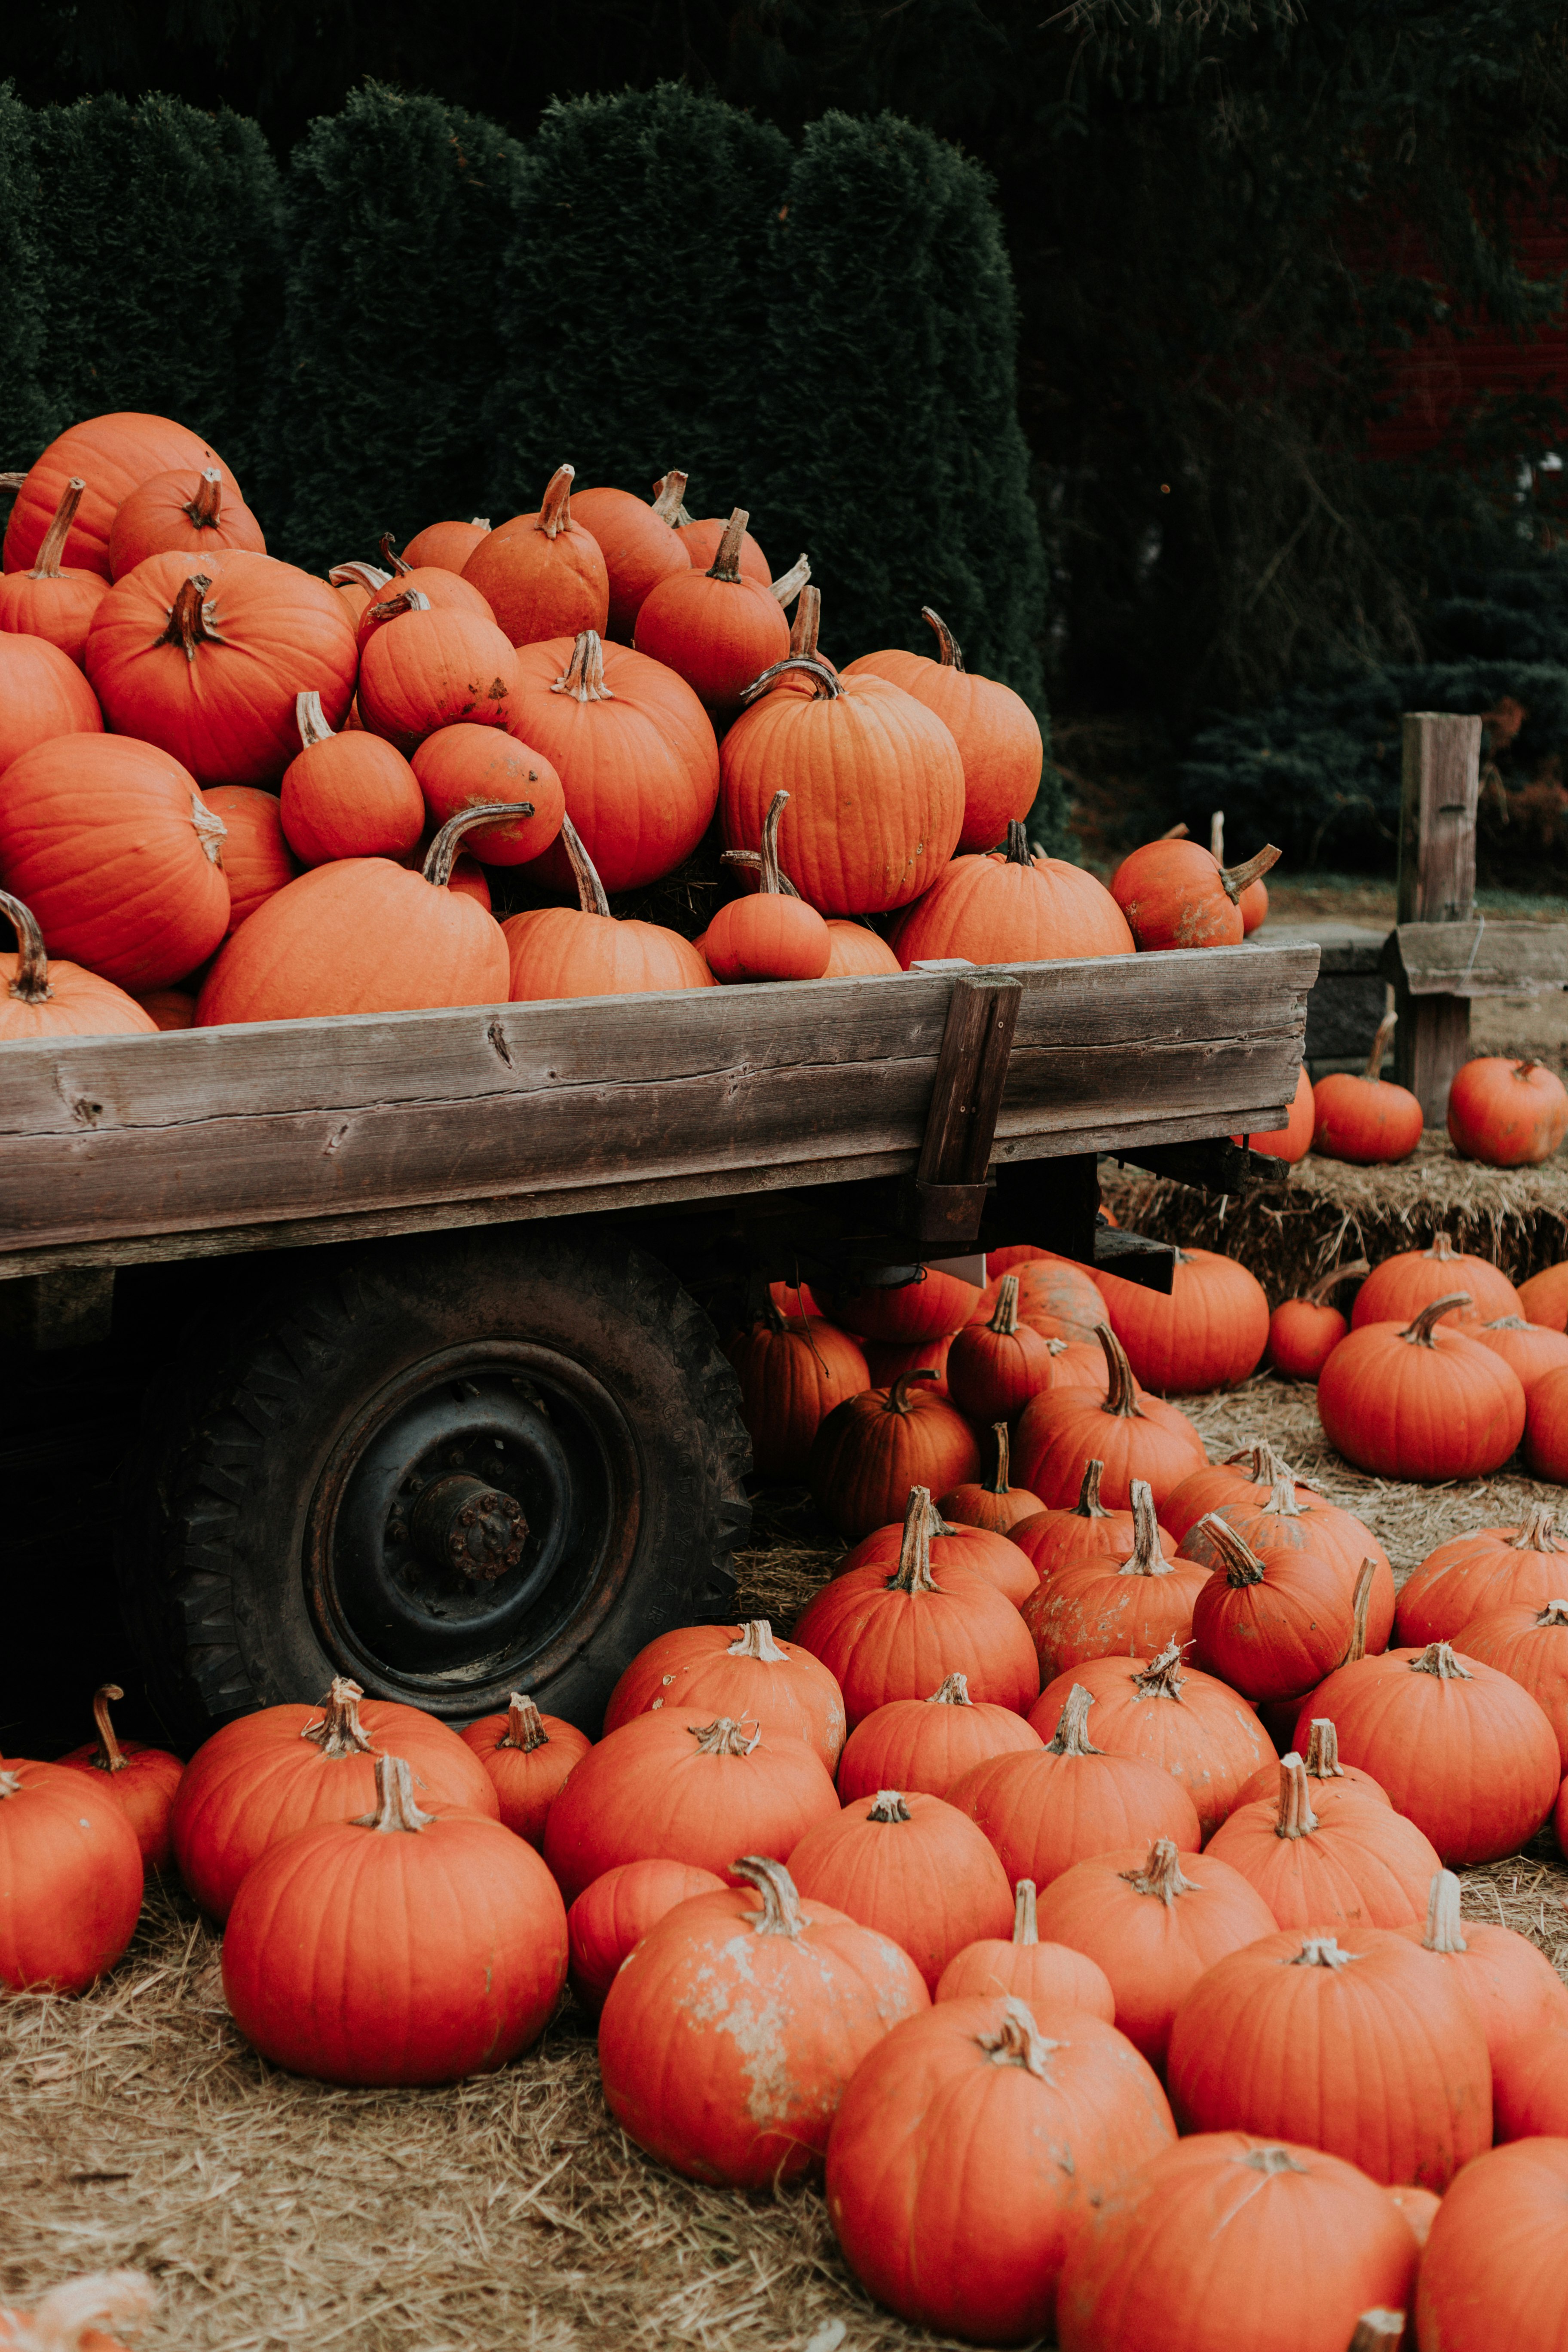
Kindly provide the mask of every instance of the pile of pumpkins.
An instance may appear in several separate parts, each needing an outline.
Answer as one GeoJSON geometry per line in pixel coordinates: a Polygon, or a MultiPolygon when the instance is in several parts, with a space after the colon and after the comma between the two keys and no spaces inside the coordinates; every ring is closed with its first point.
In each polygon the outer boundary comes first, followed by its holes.
{"type": "Polygon", "coordinates": [[[1510,1854],[1551,1821],[1568,1838],[1568,1609],[1551,1513],[1441,1546],[1395,1596],[1386,1553],[1359,1517],[1325,1501],[1263,1444],[1214,1465],[1172,1408],[1121,1421],[1110,1391],[1052,1432],[1052,1481],[1077,1496],[999,1531],[984,1489],[934,1497],[921,1484],[843,1558],[785,1641],[764,1620],[663,1633],[626,1667],[595,1742],[523,1696],[463,1730],[337,1680],[319,1706],[275,1706],[220,1728],[188,1762],[116,1737],[100,1691],[98,1742],[56,1762],[0,1766],[0,1978],[79,1991],[121,1955],[149,1869],[173,1870],[223,1933],[224,1989],[237,2025],[269,2063],[336,2084],[427,2085],[500,2067],[539,2039],[567,1981],[596,2025],[604,2095],[623,2129],[653,2158],[693,2179],[758,2190],[819,2171],[844,2257],[870,2294],[916,2325],[990,2346],[1056,2339],[1091,2352],[1210,2352],[1217,2329],[1313,2352],[1396,2345],[1411,2311],[1424,2347],[1558,2344],[1563,2303],[1552,2221],[1568,2192],[1568,1992],[1539,1948],[1505,1927],[1462,1917],[1457,1869],[1510,1854]]]}
{"type": "Polygon", "coordinates": [[[689,516],[682,473],[664,476],[651,502],[613,487],[576,491],[571,465],[556,469],[535,509],[501,522],[437,520],[378,565],[350,560],[321,579],[273,557],[229,467],[198,436],[168,418],[119,413],[78,423],[47,447],[15,489],[0,583],[0,890],[18,946],[1,964],[0,1040],[890,972],[928,958],[1025,961],[1241,941],[1244,899],[1277,852],[1228,870],[1197,844],[1172,840],[1135,851],[1108,889],[1082,867],[1030,854],[1023,830],[1044,763],[1039,725],[1011,688],[966,671],[949,629],[929,608],[938,658],[884,648],[837,667],[816,645],[821,606],[805,558],[777,579],[738,508],[726,519],[689,516]],[[672,874],[717,826],[734,890],[701,939],[610,913],[609,898],[672,874]],[[498,922],[491,894],[503,877],[523,909],[498,922]]]}

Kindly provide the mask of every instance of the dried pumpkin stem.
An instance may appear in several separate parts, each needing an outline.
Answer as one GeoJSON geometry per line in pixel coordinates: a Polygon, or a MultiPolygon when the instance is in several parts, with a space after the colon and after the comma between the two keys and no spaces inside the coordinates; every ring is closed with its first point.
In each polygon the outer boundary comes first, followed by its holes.
{"type": "Polygon", "coordinates": [[[1205,1515],[1194,1531],[1205,1530],[1224,1569],[1228,1585],[1235,1589],[1265,1581],[1266,1565],[1237,1530],[1215,1511],[1205,1515]]]}
{"type": "Polygon", "coordinates": [[[1553,1554],[1568,1549],[1568,1546],[1556,1538],[1553,1506],[1548,1503],[1535,1503],[1529,1517],[1510,1539],[1509,1547],[1517,1550],[1553,1554]]]}
{"type": "Polygon", "coordinates": [[[441,827],[431,843],[421,869],[424,880],[437,887],[446,887],[449,883],[463,836],[479,824],[496,820],[532,817],[535,804],[526,802],[508,803],[482,803],[472,805],[453,816],[441,827]]]}
{"type": "Polygon", "coordinates": [[[550,685],[551,693],[565,694],[583,703],[616,698],[613,691],[604,681],[604,645],[597,632],[589,630],[577,635],[565,671],[550,685]]]}
{"type": "Polygon", "coordinates": [[[922,604],[921,616],[937,635],[939,649],[939,666],[963,672],[964,666],[960,648],[946,623],[933,608],[922,604]]]}
{"type": "Polygon", "coordinates": [[[1236,903],[1246,890],[1276,865],[1283,853],[1273,845],[1268,845],[1252,857],[1236,867],[1220,869],[1219,877],[1227,896],[1236,903]]]}
{"type": "Polygon", "coordinates": [[[1064,1705],[1055,1735],[1048,1744],[1047,1752],[1057,1755],[1086,1756],[1102,1753],[1089,1740],[1087,1729],[1089,1711],[1094,1702],[1092,1695],[1084,1685],[1074,1684],[1064,1705]]]}
{"type": "Polygon", "coordinates": [[[1000,1498],[1009,1496],[1010,1441],[1007,1423],[1004,1421],[992,1424],[996,1448],[996,1459],[993,1480],[983,1490],[1000,1498]]]}
{"type": "Polygon", "coordinates": [[[363,561],[354,560],[333,567],[328,572],[329,583],[336,587],[356,585],[363,587],[374,594],[390,584],[392,574],[363,561]]]}
{"type": "Polygon", "coordinates": [[[866,1816],[868,1821],[884,1824],[908,1823],[911,1818],[903,1792],[896,1790],[880,1790],[876,1792],[866,1816]]]}
{"type": "Polygon", "coordinates": [[[1360,2314],[1347,2352],[1394,2352],[1406,2336],[1406,2313],[1384,2307],[1373,2307],[1360,2314]]]}
{"type": "Polygon", "coordinates": [[[801,589],[791,632],[790,653],[792,656],[808,657],[816,656],[820,620],[821,599],[819,591],[814,586],[805,585],[801,589]]]}
{"type": "Polygon", "coordinates": [[[299,693],[296,697],[295,709],[296,722],[303,748],[307,750],[333,738],[333,731],[327,723],[319,691],[311,690],[299,693]]]}
{"type": "Polygon", "coordinates": [[[1459,1291],[1431,1301],[1419,1311],[1404,1331],[1396,1336],[1408,1343],[1435,1347],[1435,1328],[1443,1316],[1455,1307],[1472,1306],[1471,1293],[1459,1291]]]}
{"type": "Polygon", "coordinates": [[[1360,1662],[1366,1654],[1371,1595],[1376,1576],[1377,1563],[1367,1556],[1361,1564],[1352,1594],[1352,1633],[1346,1652],[1339,1664],[1347,1664],[1360,1662]]]}
{"type": "Polygon", "coordinates": [[[806,1924],[796,1887],[784,1864],[770,1857],[748,1854],[736,1859],[730,1866],[730,1875],[751,1884],[761,1895],[761,1907],[749,1922],[755,1933],[799,1939],[806,1924]]]}
{"type": "Polygon", "coordinates": [[[747,705],[765,692],[777,678],[787,671],[800,671],[807,675],[813,682],[815,698],[836,699],[842,694],[843,688],[837,675],[818,656],[791,654],[763,672],[742,690],[739,699],[747,705]]]}
{"type": "Polygon", "coordinates": [[[938,1590],[931,1574],[930,1555],[931,1499],[928,1487],[911,1486],[908,1498],[898,1569],[887,1581],[887,1590],[913,1593],[938,1590]]]}
{"type": "Polygon", "coordinates": [[[1178,1848],[1170,1837],[1154,1840],[1144,1865],[1117,1874],[1139,1894],[1159,1897],[1168,1909],[1173,1908],[1179,1895],[1201,1890],[1199,1884],[1186,1880],[1181,1869],[1178,1848]]]}
{"type": "Polygon", "coordinates": [[[1105,1466],[1104,1461],[1097,1457],[1089,1460],[1085,1465],[1077,1503],[1072,1514],[1086,1519],[1107,1518],[1113,1515],[1101,1505],[1100,1493],[1105,1466]]]}
{"type": "Polygon", "coordinates": [[[1224,810],[1215,810],[1211,814],[1209,847],[1211,855],[1218,865],[1224,865],[1225,818],[1224,810]]]}
{"type": "MultiPolygon", "coordinates": [[[[794,566],[771,583],[771,593],[785,610],[796,597],[803,594],[811,577],[811,567],[808,555],[803,551],[794,566]]],[[[792,632],[792,651],[795,649],[792,632]]],[[[815,629],[811,643],[815,647],[815,629]]],[[[804,647],[799,650],[811,650],[804,647]]]]}
{"type": "Polygon", "coordinates": [[[969,1692],[966,1674],[960,1672],[948,1675],[936,1690],[930,1696],[925,1704],[970,1706],[973,1703],[969,1692]]]}
{"type": "Polygon", "coordinates": [[[510,1695],[507,1728],[497,1747],[517,1749],[527,1754],[550,1742],[540,1710],[531,1696],[514,1692],[510,1695]]]}
{"type": "Polygon", "coordinates": [[[1155,1659],[1132,1678],[1141,1696],[1173,1698],[1179,1701],[1184,1679],[1182,1671],[1183,1647],[1173,1637],[1155,1659]]]}
{"type": "Polygon", "coordinates": [[[913,1410],[913,1399],[910,1392],[913,1382],[935,1382],[939,1376],[931,1368],[916,1368],[900,1374],[889,1387],[884,1410],[903,1414],[913,1410]]]}
{"type": "Polygon", "coordinates": [[[1046,2079],[1049,2057],[1058,2044],[1041,2034],[1028,2008],[1014,1996],[1005,2000],[1002,2022],[995,2032],[976,2036],[978,2045],[994,2063],[1018,2065],[1038,2078],[1046,2079]]]}
{"type": "Polygon", "coordinates": [[[383,560],[390,577],[403,577],[408,575],[414,568],[404,558],[393,550],[390,532],[381,534],[379,546],[383,560]]]}
{"type": "Polygon", "coordinates": [[[222,475],[216,468],[209,467],[201,470],[197,488],[183,509],[187,519],[195,529],[215,529],[220,527],[222,517],[222,475]]]}
{"type": "Polygon", "coordinates": [[[191,794],[192,823],[203,852],[209,862],[221,869],[223,866],[222,844],[227,838],[227,828],[222,818],[203,801],[196,793],[191,794]]]}
{"type": "Polygon", "coordinates": [[[364,1826],[379,1833],[416,1833],[428,1829],[436,1816],[424,1812],[415,1801],[410,1767],[405,1759],[388,1754],[376,1754],[374,1766],[376,1790],[376,1806],[372,1812],[353,1819],[352,1826],[364,1826]]]}
{"type": "Polygon", "coordinates": [[[361,1686],[346,1677],[333,1677],[328,1695],[321,1702],[323,1719],[305,1725],[300,1736],[318,1746],[324,1758],[334,1759],[372,1752],[373,1743],[358,1720],[357,1705],[364,1695],[361,1686]]]}
{"type": "Polygon", "coordinates": [[[1431,1675],[1440,1680],[1475,1679],[1447,1641],[1438,1641],[1428,1644],[1417,1657],[1408,1662],[1409,1671],[1431,1675]]]}
{"type": "Polygon", "coordinates": [[[1391,1046],[1398,1018],[1397,1012],[1391,1007],[1384,1014],[1374,1034],[1364,1074],[1366,1079],[1374,1083],[1380,1082],[1383,1063],[1391,1046]]]}
{"type": "Polygon", "coordinates": [[[1038,1945],[1037,1884],[1032,1878],[1020,1878],[1015,1886],[1015,1916],[1012,1938],[1014,1945],[1038,1945]]]}
{"type": "Polygon", "coordinates": [[[1441,1263],[1447,1263],[1461,1254],[1456,1252],[1451,1236],[1447,1231],[1439,1229],[1435,1234],[1430,1247],[1421,1255],[1426,1259],[1441,1263]]]}
{"type": "Polygon", "coordinates": [[[1275,1830],[1278,1837],[1295,1840],[1311,1834],[1320,1827],[1319,1820],[1312,1810],[1305,1766],[1300,1754],[1293,1751],[1281,1758],[1279,1808],[1275,1830]]]}
{"type": "Polygon", "coordinates": [[[760,893],[763,895],[783,895],[777,844],[784,811],[792,797],[788,792],[781,789],[773,793],[763,824],[762,834],[760,893]]]}
{"type": "Polygon", "coordinates": [[[180,646],[189,662],[194,662],[199,646],[204,644],[221,644],[225,641],[216,627],[205,600],[213,584],[211,576],[198,573],[182,583],[169,609],[168,625],[155,643],[180,646]]]}
{"type": "Polygon", "coordinates": [[[1030,867],[1033,862],[1029,849],[1026,824],[1021,820],[1012,819],[1007,824],[1005,845],[1005,862],[1025,867],[1030,867]]]}
{"type": "Polygon", "coordinates": [[[734,508],[726,523],[712,563],[706,576],[729,584],[738,584],[742,577],[739,565],[740,553],[749,521],[749,510],[734,508]]]}
{"type": "Polygon", "coordinates": [[[1272,1444],[1264,1439],[1239,1448],[1226,1459],[1226,1467],[1247,1465],[1246,1474],[1251,1484],[1271,1486],[1282,1478],[1299,1486],[1312,1483],[1298,1474],[1272,1444]]]}
{"type": "Polygon", "coordinates": [[[563,463],[553,473],[546,488],[534,528],[552,540],[571,524],[570,493],[574,476],[574,466],[563,463]]]}
{"type": "Polygon", "coordinates": [[[1445,1955],[1462,1955],[1469,1948],[1462,1934],[1460,1882],[1453,1872],[1444,1869],[1435,1874],[1430,1883],[1426,1917],[1422,1941],[1425,1949],[1445,1955]]]}
{"type": "Polygon", "coordinates": [[[1146,1481],[1136,1479],[1131,1482],[1130,1496],[1133,1520],[1134,1542],[1132,1552],[1118,1568],[1117,1574],[1159,1578],[1173,1573],[1173,1564],[1165,1558],[1160,1540],[1160,1531],[1152,1489],[1146,1481]]]}
{"type": "Polygon", "coordinates": [[[1287,2172],[1304,2174],[1309,2170],[1285,2147],[1272,2145],[1247,2150],[1238,2158],[1237,2161],[1268,2176],[1275,2176],[1287,2172]]]}
{"type": "Polygon", "coordinates": [[[24,1785],[19,1774],[7,1769],[0,1768],[0,1800],[14,1797],[21,1793],[24,1785]]]}
{"type": "Polygon", "coordinates": [[[1110,1377],[1107,1395],[1100,1409],[1109,1415],[1121,1418],[1145,1418],[1136,1401],[1136,1384],[1128,1358],[1119,1339],[1107,1323],[1100,1323],[1094,1328],[1107,1362],[1110,1377]]]}
{"type": "Polygon", "coordinates": [[[655,517],[673,529],[681,520],[690,520],[683,514],[682,502],[689,478],[686,473],[673,469],[661,478],[656,487],[651,510],[655,517]]]}
{"type": "Polygon", "coordinates": [[[1347,1777],[1339,1759],[1336,1726],[1331,1718],[1313,1718],[1310,1725],[1308,1748],[1305,1759],[1305,1769],[1310,1779],[1326,1780],[1347,1777]]]}
{"type": "Polygon", "coordinates": [[[1534,1622],[1537,1628],[1558,1628],[1568,1625],[1568,1600],[1553,1599],[1548,1604],[1547,1608],[1537,1615],[1534,1622]]]}
{"type": "Polygon", "coordinates": [[[749,1621],[736,1629],[737,1639],[729,1646],[726,1655],[745,1657],[771,1664],[787,1663],[789,1654],[779,1646],[773,1637],[771,1622],[766,1620],[749,1621]]]}
{"type": "Polygon", "coordinates": [[[428,611],[431,607],[429,598],[419,589],[403,589],[367,608],[365,617],[383,625],[410,613],[428,611]]]}
{"type": "Polygon", "coordinates": [[[1359,1258],[1342,1265],[1321,1277],[1300,1296],[1306,1303],[1320,1306],[1326,1304],[1333,1290],[1345,1281],[1364,1277],[1371,1271],[1368,1260],[1359,1258]]]}
{"type": "Polygon", "coordinates": [[[744,1719],[720,1717],[706,1725],[685,1727],[697,1741],[697,1752],[704,1755],[749,1756],[758,1747],[762,1735],[760,1723],[749,1738],[744,1729],[744,1719]]]}
{"type": "Polygon", "coordinates": [[[68,479],[40,547],[29,576],[35,579],[57,579],[62,576],[60,558],[86,485],[82,478],[73,477],[68,479]]]}
{"type": "Polygon", "coordinates": [[[99,1749],[92,1760],[93,1768],[110,1774],[128,1769],[128,1760],[121,1750],[109,1712],[110,1703],[122,1701],[124,1695],[122,1686],[110,1683],[100,1686],[93,1696],[93,1715],[99,1736],[99,1749]]]}
{"type": "Polygon", "coordinates": [[[492,527],[491,519],[488,516],[476,515],[469,519],[469,527],[479,530],[487,534],[490,533],[492,527]]]}
{"type": "Polygon", "coordinates": [[[1003,1276],[996,1305],[987,1328],[995,1336],[1015,1337],[1018,1328],[1019,1280],[1016,1275],[1009,1273],[1003,1276]]]}
{"type": "Polygon", "coordinates": [[[1271,1487],[1269,1499],[1265,1508],[1268,1515],[1285,1517],[1307,1516],[1296,1499],[1294,1477],[1287,1471],[1285,1475],[1276,1479],[1271,1487]]]}
{"type": "Polygon", "coordinates": [[[34,1006],[50,1001],[54,994],[42,930],[29,908],[12,895],[0,889],[0,910],[12,924],[17,938],[17,971],[6,992],[12,999],[34,1006]]]}

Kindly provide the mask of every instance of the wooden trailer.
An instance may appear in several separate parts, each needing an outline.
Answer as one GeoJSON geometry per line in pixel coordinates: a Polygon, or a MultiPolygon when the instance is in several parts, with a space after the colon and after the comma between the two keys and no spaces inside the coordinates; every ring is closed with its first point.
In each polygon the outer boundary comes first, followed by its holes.
{"type": "Polygon", "coordinates": [[[805,1278],[826,1290],[919,1280],[924,1263],[1025,1240],[1169,1287],[1169,1252],[1098,1222],[1097,1158],[1106,1153],[1238,1191],[1247,1160],[1226,1139],[1283,1125],[1295,1087],[1317,949],[1299,944],[994,968],[923,966],[906,975],[0,1046],[0,1319],[13,1362],[107,1337],[146,1366],[142,1427],[115,1533],[121,1604],[161,1711],[190,1737],[256,1705],[319,1693],[332,1672],[461,1722],[529,1689],[545,1708],[594,1725],[621,1665],[657,1631],[727,1610],[732,1548],[746,1536],[748,1444],[718,1331],[770,1277],[805,1278]]]}

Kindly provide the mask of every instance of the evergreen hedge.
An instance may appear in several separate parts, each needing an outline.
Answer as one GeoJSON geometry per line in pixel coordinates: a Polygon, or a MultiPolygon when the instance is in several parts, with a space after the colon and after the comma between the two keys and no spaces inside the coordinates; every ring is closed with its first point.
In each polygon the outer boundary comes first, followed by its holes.
{"type": "Polygon", "coordinates": [[[67,420],[58,416],[43,381],[47,336],[43,228],[39,215],[39,193],[32,147],[33,115],[7,83],[0,85],[0,471],[25,470],[67,420]]]}

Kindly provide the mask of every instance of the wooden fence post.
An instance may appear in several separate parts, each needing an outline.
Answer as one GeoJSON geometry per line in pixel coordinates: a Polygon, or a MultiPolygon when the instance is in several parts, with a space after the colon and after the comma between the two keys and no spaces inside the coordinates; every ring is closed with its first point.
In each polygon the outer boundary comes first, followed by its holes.
{"type": "MultiPolygon", "coordinates": [[[[1473,913],[1481,720],[1479,717],[1413,712],[1403,717],[1402,799],[1396,918],[1399,924],[1454,922],[1468,919],[1473,913]]],[[[1469,1003],[1466,998],[1436,995],[1412,997],[1403,986],[1398,992],[1394,1076],[1418,1097],[1428,1127],[1446,1123],[1448,1087],[1468,1053],[1469,1003]]]]}

